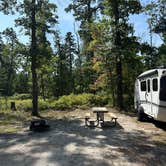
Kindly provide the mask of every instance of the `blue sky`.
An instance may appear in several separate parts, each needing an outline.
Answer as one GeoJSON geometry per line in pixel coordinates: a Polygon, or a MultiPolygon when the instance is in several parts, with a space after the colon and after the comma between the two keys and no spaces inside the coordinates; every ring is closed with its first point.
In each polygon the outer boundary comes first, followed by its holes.
{"type": "MultiPolygon", "coordinates": [[[[66,13],[64,10],[64,8],[68,5],[71,0],[52,0],[50,1],[56,3],[58,7],[59,23],[56,27],[56,28],[60,30],[62,36],[64,36],[66,33],[67,32],[71,31],[72,33],[74,30],[74,19],[72,15],[72,13],[66,13]]],[[[139,15],[135,15],[130,17],[130,22],[134,24],[135,34],[138,36],[140,36],[140,40],[143,42],[145,41],[149,42],[149,33],[147,21],[147,17],[145,14],[141,14],[139,15]]],[[[1,13],[0,14],[0,31],[2,31],[7,27],[15,27],[14,19],[18,17],[18,15],[14,16],[6,16],[1,13]]],[[[25,36],[23,32],[21,33],[19,30],[19,28],[15,28],[19,37],[20,41],[25,43],[28,42],[28,38],[26,37],[25,36]]],[[[154,46],[158,46],[161,45],[162,41],[161,41],[159,36],[155,34],[153,34],[153,44],[154,46]]],[[[151,0],[141,0],[142,3],[145,4],[149,2],[151,0]]],[[[50,37],[49,37],[50,39],[52,38],[50,37]]]]}

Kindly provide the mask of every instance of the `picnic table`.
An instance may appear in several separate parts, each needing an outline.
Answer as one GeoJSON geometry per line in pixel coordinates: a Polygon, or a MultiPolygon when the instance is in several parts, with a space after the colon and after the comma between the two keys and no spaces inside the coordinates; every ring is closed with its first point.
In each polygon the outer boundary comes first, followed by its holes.
{"type": "Polygon", "coordinates": [[[109,111],[108,110],[106,107],[93,107],[92,110],[92,112],[96,114],[96,118],[95,120],[91,120],[90,113],[87,113],[85,116],[85,125],[88,126],[92,127],[96,127],[100,125],[103,127],[106,126],[111,126],[113,123],[115,127],[117,118],[114,114],[109,111]],[[105,114],[111,118],[111,121],[105,121],[105,114]]]}
{"type": "Polygon", "coordinates": [[[104,121],[104,114],[107,113],[108,113],[108,109],[105,107],[93,107],[92,109],[93,113],[96,113],[96,117],[98,121],[104,121]]]}

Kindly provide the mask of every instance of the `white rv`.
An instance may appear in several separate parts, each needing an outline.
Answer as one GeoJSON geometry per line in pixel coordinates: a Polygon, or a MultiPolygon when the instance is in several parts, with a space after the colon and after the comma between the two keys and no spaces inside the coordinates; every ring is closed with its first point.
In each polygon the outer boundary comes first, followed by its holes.
{"type": "Polygon", "coordinates": [[[155,69],[147,71],[138,76],[138,77],[135,83],[135,94],[134,96],[135,108],[138,112],[138,120],[142,120],[147,116],[145,115],[150,116],[156,120],[164,122],[166,122],[166,68],[164,69],[155,69]]]}

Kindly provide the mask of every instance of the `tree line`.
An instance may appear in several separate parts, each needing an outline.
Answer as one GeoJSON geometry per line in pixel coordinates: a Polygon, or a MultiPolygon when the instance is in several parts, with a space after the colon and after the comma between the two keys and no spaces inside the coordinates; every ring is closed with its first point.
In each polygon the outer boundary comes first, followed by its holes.
{"type": "Polygon", "coordinates": [[[9,27],[0,34],[0,92],[1,96],[10,96],[16,93],[31,93],[33,106],[32,115],[38,115],[38,95],[42,96],[44,100],[51,97],[57,97],[73,93],[78,94],[85,92],[90,93],[108,95],[112,101],[112,105],[117,107],[121,110],[133,104],[133,90],[135,78],[145,70],[154,68],[166,64],[166,0],[158,0],[142,7],[140,0],[72,0],[65,10],[67,12],[72,12],[76,22],[79,24],[79,29],[73,34],[68,31],[63,40],[63,38],[55,27],[58,22],[57,5],[47,0],[24,0],[20,1],[14,0],[0,0],[0,12],[7,15],[19,13],[18,17],[15,21],[15,25],[21,28],[25,34],[29,37],[29,43],[25,44],[21,43],[14,29],[9,27]],[[163,44],[157,48],[151,43],[141,42],[140,37],[134,35],[134,26],[129,20],[131,15],[137,14],[146,13],[148,17],[149,29],[149,35],[152,40],[152,34],[155,33],[161,36],[163,44]],[[48,34],[52,34],[53,42],[49,42],[48,34]]]}

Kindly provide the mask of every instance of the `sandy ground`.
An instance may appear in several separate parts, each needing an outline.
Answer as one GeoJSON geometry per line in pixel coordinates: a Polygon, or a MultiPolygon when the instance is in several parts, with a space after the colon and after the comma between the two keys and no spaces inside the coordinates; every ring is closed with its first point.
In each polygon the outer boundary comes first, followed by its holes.
{"type": "Polygon", "coordinates": [[[146,121],[148,122],[137,122],[135,117],[130,116],[123,114],[115,113],[118,117],[118,124],[116,127],[104,128],[91,128],[85,127],[84,122],[85,111],[77,111],[79,110],[68,113],[63,113],[67,116],[60,117],[57,119],[50,118],[49,122],[51,126],[51,130],[43,133],[35,133],[31,132],[26,129],[18,133],[12,134],[0,134],[0,166],[166,166],[166,131],[160,127],[156,126],[154,122],[146,121]]]}

